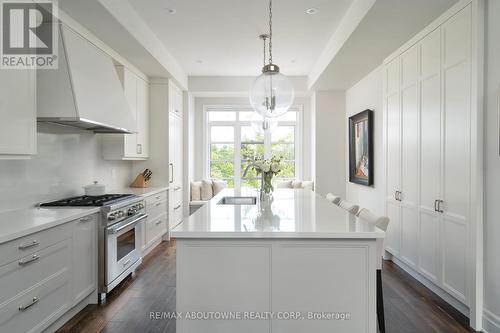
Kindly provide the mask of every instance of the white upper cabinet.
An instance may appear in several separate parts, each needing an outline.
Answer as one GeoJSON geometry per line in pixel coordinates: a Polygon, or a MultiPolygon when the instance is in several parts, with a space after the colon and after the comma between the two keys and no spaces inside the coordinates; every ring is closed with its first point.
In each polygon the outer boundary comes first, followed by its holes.
{"type": "Polygon", "coordinates": [[[102,136],[104,158],[108,160],[143,160],[149,158],[149,88],[148,83],[123,66],[116,66],[117,73],[123,86],[124,93],[132,114],[136,122],[137,129],[137,133],[129,134],[108,134],[102,136]]]}
{"type": "Polygon", "coordinates": [[[0,70],[0,158],[19,159],[27,158],[36,153],[36,135],[37,131],[36,122],[36,74],[35,70],[0,70]]]}

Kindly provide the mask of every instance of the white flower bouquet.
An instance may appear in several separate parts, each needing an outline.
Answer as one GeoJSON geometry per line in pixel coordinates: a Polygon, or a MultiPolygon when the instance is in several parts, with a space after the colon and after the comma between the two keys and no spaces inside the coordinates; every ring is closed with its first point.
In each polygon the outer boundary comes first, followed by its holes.
{"type": "Polygon", "coordinates": [[[281,157],[277,156],[274,156],[269,159],[265,159],[258,157],[250,161],[245,170],[243,177],[245,177],[250,169],[254,169],[256,173],[261,175],[261,194],[265,194],[267,195],[271,194],[274,189],[272,185],[272,178],[282,170],[281,157]]]}

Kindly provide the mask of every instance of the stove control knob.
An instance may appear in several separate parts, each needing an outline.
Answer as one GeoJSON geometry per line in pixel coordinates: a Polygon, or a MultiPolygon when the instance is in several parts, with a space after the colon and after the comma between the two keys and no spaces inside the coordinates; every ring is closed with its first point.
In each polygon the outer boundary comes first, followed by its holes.
{"type": "Polygon", "coordinates": [[[135,214],[136,212],[137,211],[133,208],[129,208],[131,209],[128,209],[127,214],[130,216],[135,214]]]}
{"type": "Polygon", "coordinates": [[[116,218],[115,214],[111,214],[107,217],[109,218],[107,219],[111,221],[116,219],[116,218]]]}
{"type": "Polygon", "coordinates": [[[124,212],[122,211],[118,211],[117,214],[119,218],[120,216],[120,218],[124,216],[124,212]]]}

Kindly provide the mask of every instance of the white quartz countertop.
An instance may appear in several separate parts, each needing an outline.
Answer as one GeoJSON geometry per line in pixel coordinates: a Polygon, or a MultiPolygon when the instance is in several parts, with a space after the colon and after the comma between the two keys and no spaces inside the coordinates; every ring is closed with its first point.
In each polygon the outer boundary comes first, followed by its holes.
{"type": "Polygon", "coordinates": [[[0,213],[0,244],[9,241],[68,222],[100,211],[100,207],[91,207],[87,208],[33,208],[21,210],[15,210],[0,213]]]}
{"type": "Polygon", "coordinates": [[[168,190],[168,187],[161,187],[139,188],[135,188],[127,187],[125,188],[119,188],[108,191],[106,191],[110,193],[131,194],[136,194],[134,195],[145,197],[157,194],[158,193],[163,192],[168,190]]]}
{"type": "Polygon", "coordinates": [[[299,189],[278,189],[274,191],[272,204],[260,202],[258,192],[252,189],[242,189],[240,194],[231,189],[225,189],[217,195],[171,231],[171,236],[178,238],[314,238],[326,239],[331,238],[357,239],[384,238],[385,232],[338,207],[312,191],[299,189]],[[257,205],[219,205],[219,201],[224,197],[235,196],[257,196],[257,205]]]}
{"type": "MultiPolygon", "coordinates": [[[[82,208],[78,207],[64,208],[52,208],[54,207],[40,208],[35,208],[0,212],[0,244],[40,231],[77,219],[81,217],[95,213],[100,212],[100,207],[88,207],[82,208]]],[[[166,187],[154,187],[152,188],[128,188],[114,189],[106,192],[113,193],[134,194],[138,196],[145,197],[159,193],[169,189],[166,187]]]]}

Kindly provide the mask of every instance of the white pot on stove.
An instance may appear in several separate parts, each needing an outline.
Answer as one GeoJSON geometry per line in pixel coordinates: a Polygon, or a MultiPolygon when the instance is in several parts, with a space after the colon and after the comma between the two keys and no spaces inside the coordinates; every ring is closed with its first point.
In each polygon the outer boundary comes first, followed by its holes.
{"type": "Polygon", "coordinates": [[[98,181],[94,181],[94,183],[92,184],[87,185],[83,187],[85,191],[85,195],[90,196],[95,196],[104,195],[105,193],[105,185],[103,184],[99,184],[98,181]]]}

